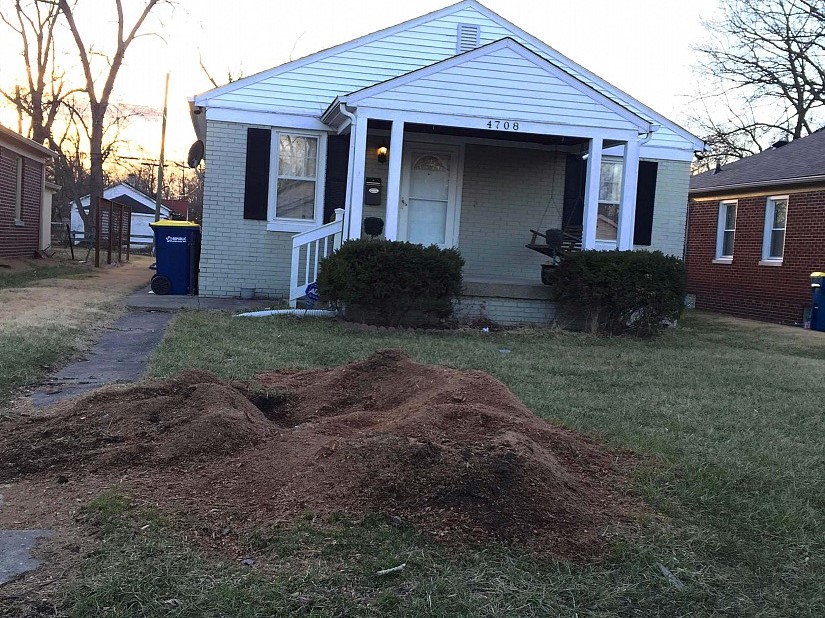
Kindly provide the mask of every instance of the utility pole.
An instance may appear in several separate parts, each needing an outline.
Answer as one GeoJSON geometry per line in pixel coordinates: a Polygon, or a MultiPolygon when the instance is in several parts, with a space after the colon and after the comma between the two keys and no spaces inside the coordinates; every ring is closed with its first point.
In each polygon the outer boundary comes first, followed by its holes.
{"type": "Polygon", "coordinates": [[[163,177],[165,150],[165,140],[167,121],[167,112],[168,90],[170,74],[167,72],[165,80],[165,89],[162,122],[162,127],[161,144],[157,178],[156,200],[155,219],[156,222],[160,220],[163,185],[163,177]]]}

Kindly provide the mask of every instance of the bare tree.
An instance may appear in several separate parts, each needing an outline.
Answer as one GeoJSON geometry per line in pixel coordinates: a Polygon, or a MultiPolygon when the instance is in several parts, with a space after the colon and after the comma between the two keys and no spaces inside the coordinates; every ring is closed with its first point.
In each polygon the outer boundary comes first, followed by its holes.
{"type": "Polygon", "coordinates": [[[710,93],[699,93],[692,124],[706,131],[706,138],[719,158],[738,158],[762,150],[778,139],[798,138],[816,130],[825,110],[825,19],[821,0],[724,0],[720,18],[704,23],[709,33],[709,40],[695,48],[702,58],[698,69],[710,93]]]}
{"type": "Polygon", "coordinates": [[[126,22],[122,0],[112,0],[117,16],[115,32],[114,50],[106,58],[106,67],[103,72],[102,79],[96,79],[91,57],[101,55],[97,44],[93,47],[84,40],[75,18],[75,9],[78,1],[57,0],[58,9],[65,19],[77,48],[80,62],[85,79],[84,93],[88,100],[89,122],[88,130],[90,150],[89,162],[91,203],[94,207],[102,193],[104,185],[103,161],[106,155],[103,148],[107,116],[116,80],[129,47],[138,36],[152,10],[160,3],[169,3],[165,0],[145,0],[134,23],[129,27],[126,22]]]}
{"type": "Polygon", "coordinates": [[[51,145],[52,127],[62,111],[63,102],[79,91],[67,87],[63,72],[57,71],[55,59],[55,28],[60,11],[56,5],[34,0],[14,0],[10,10],[0,11],[0,18],[19,38],[21,45],[21,55],[25,85],[14,90],[0,89],[0,95],[14,105],[20,114],[29,119],[29,137],[38,143],[51,145]]]}
{"type": "Polygon", "coordinates": [[[204,74],[213,87],[217,88],[225,84],[228,84],[243,78],[244,76],[242,68],[238,69],[238,73],[234,73],[230,70],[227,70],[227,76],[226,81],[222,84],[217,81],[210,72],[205,65],[202,55],[199,55],[199,64],[204,74]]]}

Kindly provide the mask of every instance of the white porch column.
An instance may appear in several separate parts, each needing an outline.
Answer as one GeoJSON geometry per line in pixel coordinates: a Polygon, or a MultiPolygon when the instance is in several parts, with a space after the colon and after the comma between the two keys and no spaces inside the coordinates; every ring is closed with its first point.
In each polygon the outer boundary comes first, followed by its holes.
{"type": "Polygon", "coordinates": [[[400,120],[392,120],[389,150],[388,177],[386,198],[385,231],[384,235],[387,240],[397,240],[400,202],[401,167],[403,152],[404,122],[400,120]]]}
{"type": "Polygon", "coordinates": [[[621,202],[619,212],[617,247],[620,250],[632,250],[634,232],[639,160],[639,147],[638,140],[631,140],[626,143],[624,150],[622,188],[621,202]]]}
{"type": "Polygon", "coordinates": [[[597,137],[590,140],[588,152],[585,194],[582,222],[582,248],[586,250],[596,248],[596,231],[598,210],[601,164],[603,144],[603,139],[597,137]]]}
{"type": "Polygon", "coordinates": [[[367,142],[367,133],[368,117],[357,116],[355,126],[351,133],[351,142],[350,157],[348,169],[348,179],[351,184],[350,199],[347,209],[348,213],[347,219],[349,223],[346,236],[347,239],[357,239],[361,237],[364,195],[366,146],[367,142]]]}

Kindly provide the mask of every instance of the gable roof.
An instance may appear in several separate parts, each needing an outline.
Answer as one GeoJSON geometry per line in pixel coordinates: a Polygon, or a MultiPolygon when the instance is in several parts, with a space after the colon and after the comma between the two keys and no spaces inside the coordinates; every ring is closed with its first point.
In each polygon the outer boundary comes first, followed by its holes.
{"type": "Polygon", "coordinates": [[[414,48],[419,59],[395,57],[399,65],[391,70],[382,65],[382,72],[372,71],[378,76],[370,81],[368,76],[361,76],[362,83],[350,83],[348,88],[329,83],[318,66],[328,63],[341,62],[335,55],[364,54],[380,41],[401,33],[407,36],[415,28],[431,28],[430,23],[440,20],[468,20],[493,26],[490,36],[495,40],[510,36],[544,59],[636,115],[663,127],[654,137],[654,141],[679,148],[704,149],[704,142],[686,130],[574,62],[535,37],[522,30],[475,0],[463,0],[458,3],[394,26],[361,37],[197,95],[190,103],[195,107],[223,107],[229,109],[257,111],[271,111],[273,106],[266,104],[268,93],[277,92],[283,100],[278,112],[319,116],[336,96],[396,77],[442,60],[455,54],[454,49],[447,54],[443,49],[436,53],[422,45],[414,48]],[[314,79],[318,85],[309,93],[311,106],[306,106],[305,89],[314,79]],[[294,109],[290,109],[290,98],[295,103],[294,109]],[[433,56],[428,61],[423,58],[429,54],[433,56]]]}
{"type": "MultiPolygon", "coordinates": [[[[130,207],[133,214],[155,214],[155,199],[139,190],[126,181],[122,181],[105,189],[103,193],[104,198],[118,203],[122,203],[130,207]]],[[[89,207],[90,195],[81,197],[81,202],[85,211],[89,207]]],[[[161,204],[161,217],[168,217],[170,210],[167,206],[161,204]]]]}
{"type": "Polygon", "coordinates": [[[310,63],[354,48],[395,33],[403,31],[420,24],[455,12],[467,6],[480,7],[479,3],[474,0],[461,0],[460,2],[357,38],[269,69],[264,70],[219,87],[204,92],[194,97],[195,104],[207,95],[211,98],[236,90],[242,87],[298,68],[310,63]]]}
{"type": "MultiPolygon", "coordinates": [[[[566,72],[513,39],[508,37],[451,57],[431,65],[362,89],[336,99],[330,106],[322,119],[341,102],[348,104],[356,104],[400,87],[410,85],[440,73],[446,73],[454,67],[465,67],[482,58],[494,56],[503,50],[508,50],[559,83],[562,87],[566,86],[566,91],[581,95],[581,99],[595,101],[598,105],[643,131],[649,131],[651,122],[566,72]]],[[[496,97],[491,91],[492,79],[482,85],[476,84],[474,89],[483,92],[485,97],[496,97]]],[[[537,77],[532,77],[534,88],[544,86],[537,77]]],[[[518,96],[514,84],[509,85],[514,89],[507,93],[509,97],[518,96]]],[[[457,82],[461,75],[447,81],[457,82]]]]}
{"type": "Polygon", "coordinates": [[[697,194],[727,191],[740,189],[811,183],[825,181],[825,129],[821,129],[808,136],[794,140],[787,144],[778,148],[773,148],[737,161],[724,165],[719,172],[710,171],[690,177],[690,194],[697,194]]]}
{"type": "Polygon", "coordinates": [[[25,137],[1,124],[0,125],[0,142],[6,141],[17,147],[22,149],[33,155],[38,159],[50,159],[56,157],[56,153],[39,143],[25,137]]]}

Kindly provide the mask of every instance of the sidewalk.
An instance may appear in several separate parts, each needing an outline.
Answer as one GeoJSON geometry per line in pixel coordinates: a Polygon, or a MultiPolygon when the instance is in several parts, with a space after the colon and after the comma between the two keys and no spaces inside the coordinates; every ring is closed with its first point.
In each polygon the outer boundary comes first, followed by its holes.
{"type": "Polygon", "coordinates": [[[92,349],[85,358],[73,362],[51,376],[48,383],[35,390],[31,396],[32,405],[39,408],[46,407],[57,402],[107,385],[134,382],[142,377],[152,354],[163,338],[166,328],[178,310],[189,310],[240,312],[270,307],[276,301],[221,298],[202,298],[195,296],[161,296],[150,293],[148,286],[125,297],[122,301],[127,310],[92,349]]]}
{"type": "Polygon", "coordinates": [[[271,300],[246,300],[235,298],[218,298],[178,295],[167,295],[161,296],[150,292],[149,286],[126,296],[122,303],[127,307],[133,309],[164,311],[191,310],[220,311],[240,312],[251,311],[283,305],[281,301],[271,300]]]}

